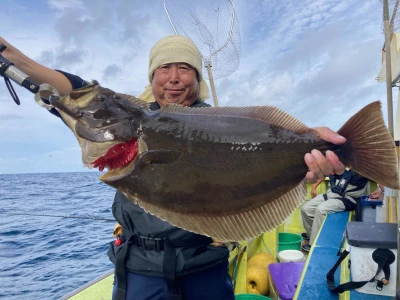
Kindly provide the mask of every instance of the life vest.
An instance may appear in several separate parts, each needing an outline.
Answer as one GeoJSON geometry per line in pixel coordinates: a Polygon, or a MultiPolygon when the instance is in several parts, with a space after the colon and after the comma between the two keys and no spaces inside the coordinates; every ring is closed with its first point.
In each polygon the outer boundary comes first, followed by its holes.
{"type": "Polygon", "coordinates": [[[115,274],[117,278],[117,299],[125,299],[126,287],[125,272],[128,271],[146,275],[164,277],[168,283],[170,295],[179,295],[180,291],[175,283],[175,278],[211,267],[226,261],[230,251],[225,247],[214,247],[209,245],[213,242],[211,238],[180,229],[148,213],[125,197],[121,192],[117,192],[115,198],[113,206],[113,215],[123,228],[119,243],[111,242],[108,254],[110,259],[115,265],[115,274]],[[176,260],[177,255],[180,259],[176,260]]]}
{"type": "Polygon", "coordinates": [[[341,175],[333,174],[329,175],[330,184],[330,188],[332,192],[336,193],[342,196],[346,193],[344,192],[350,192],[357,189],[365,187],[368,181],[368,179],[358,174],[352,170],[350,169],[351,170],[347,170],[341,175]],[[350,184],[355,187],[347,191],[347,188],[349,184],[350,184]]]}
{"type": "Polygon", "coordinates": [[[345,211],[350,211],[356,209],[357,203],[357,199],[362,196],[364,192],[366,184],[368,183],[368,179],[356,173],[351,169],[346,171],[341,175],[334,174],[329,175],[330,185],[330,191],[335,194],[328,196],[327,194],[323,194],[324,199],[327,200],[328,198],[335,198],[343,202],[345,207],[345,211]]]}

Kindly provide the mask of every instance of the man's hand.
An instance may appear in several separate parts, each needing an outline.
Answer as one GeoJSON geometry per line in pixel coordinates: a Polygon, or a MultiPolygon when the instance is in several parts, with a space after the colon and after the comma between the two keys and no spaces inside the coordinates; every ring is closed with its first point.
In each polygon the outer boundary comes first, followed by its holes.
{"type": "Polygon", "coordinates": [[[373,192],[370,194],[369,199],[378,200],[383,200],[384,196],[384,189],[383,191],[384,187],[380,184],[378,184],[377,189],[373,192]]]}
{"type": "MultiPolygon", "coordinates": [[[[340,175],[345,171],[345,167],[334,152],[328,150],[325,157],[319,150],[313,150],[309,153],[305,154],[304,158],[305,162],[309,169],[306,175],[306,178],[309,182],[314,183],[319,179],[323,179],[324,178],[333,172],[340,175]]],[[[345,143],[346,139],[342,136],[337,133],[326,127],[318,127],[313,128],[317,133],[319,137],[331,143],[338,145],[345,143]]]]}
{"type": "Polygon", "coordinates": [[[1,36],[0,37],[0,44],[2,44],[6,46],[6,49],[0,54],[3,56],[7,59],[12,61],[13,57],[9,57],[11,56],[13,51],[16,51],[16,49],[11,45],[1,36]]]}
{"type": "Polygon", "coordinates": [[[314,199],[317,195],[318,194],[316,189],[313,185],[311,192],[312,199],[313,197],[314,199]]]}

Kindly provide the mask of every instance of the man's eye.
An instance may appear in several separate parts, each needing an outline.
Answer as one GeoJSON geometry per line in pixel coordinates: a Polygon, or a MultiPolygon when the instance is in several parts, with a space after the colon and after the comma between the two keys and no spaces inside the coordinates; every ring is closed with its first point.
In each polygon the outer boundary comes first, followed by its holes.
{"type": "Polygon", "coordinates": [[[182,65],[178,67],[182,70],[186,70],[187,72],[190,68],[189,67],[185,65],[182,65]]]}
{"type": "Polygon", "coordinates": [[[162,65],[158,68],[163,69],[167,69],[170,67],[167,65],[162,65]]]}

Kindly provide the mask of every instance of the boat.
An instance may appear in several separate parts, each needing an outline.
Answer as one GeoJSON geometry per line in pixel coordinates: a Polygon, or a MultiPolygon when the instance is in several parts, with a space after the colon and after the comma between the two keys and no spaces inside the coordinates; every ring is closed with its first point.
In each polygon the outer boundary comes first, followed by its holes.
{"type": "MultiPolygon", "coordinates": [[[[297,287],[293,293],[293,299],[315,299],[316,294],[321,299],[393,299],[389,296],[363,294],[354,290],[338,294],[331,293],[327,287],[325,276],[338,259],[337,253],[340,247],[344,248],[342,241],[347,222],[352,221],[355,216],[354,212],[342,212],[333,214],[327,216],[318,236],[309,253],[302,252],[304,256],[303,265],[297,287]]],[[[299,236],[304,230],[302,225],[299,207],[279,226],[275,229],[250,240],[240,242],[232,249],[229,259],[229,270],[234,286],[235,296],[245,295],[252,296],[248,292],[248,281],[246,277],[248,262],[255,254],[266,252],[279,259],[279,236],[283,233],[289,233],[299,236]]],[[[114,277],[112,269],[101,276],[63,297],[62,299],[82,300],[91,299],[111,299],[114,277]]],[[[394,192],[386,194],[382,208],[378,212],[382,221],[393,223],[397,223],[397,207],[398,197],[394,192]]],[[[347,258],[341,263],[340,282],[350,282],[350,274],[347,258]]],[[[269,287],[269,292],[264,299],[278,299],[279,292],[270,276],[269,287]]],[[[324,193],[328,188],[328,178],[324,184],[320,184],[317,189],[317,193],[324,193]]],[[[370,181],[367,186],[366,195],[376,189],[376,183],[370,181]]],[[[306,198],[311,199],[311,184],[307,184],[307,194],[306,198]]],[[[293,244],[293,249],[300,250],[296,240],[293,244]]]]}
{"type": "MultiPolygon", "coordinates": [[[[345,247],[342,237],[347,223],[354,221],[354,213],[346,212],[332,214],[327,216],[309,253],[301,253],[305,256],[295,262],[303,263],[298,280],[294,286],[292,299],[319,299],[392,299],[394,296],[384,296],[377,294],[366,294],[353,290],[338,294],[331,293],[327,287],[325,276],[337,260],[337,253],[345,247]]],[[[249,293],[249,284],[247,276],[248,263],[250,259],[260,253],[267,253],[279,260],[280,234],[293,234],[299,236],[304,230],[301,221],[300,210],[296,209],[285,221],[272,231],[266,232],[259,236],[249,240],[239,242],[231,251],[229,259],[229,270],[234,286],[235,295],[245,295],[249,293]]],[[[85,299],[111,299],[114,277],[112,269],[106,273],[63,297],[62,299],[71,299],[76,300],[85,299]]],[[[383,204],[383,216],[381,220],[388,223],[398,223],[398,204],[399,197],[396,190],[391,193],[386,195],[383,204]]],[[[275,299],[281,296],[275,280],[270,276],[268,281],[269,291],[264,299],[275,299]]],[[[340,277],[340,282],[347,282],[351,279],[348,264],[350,259],[346,258],[341,264],[340,277]]],[[[400,106],[398,104],[397,123],[395,138],[398,154],[400,158],[399,142],[400,138],[400,106]]],[[[397,41],[400,37],[395,35],[392,53],[398,54],[398,48],[397,41]]],[[[318,193],[324,193],[328,187],[328,182],[318,187],[318,193]]],[[[367,194],[376,188],[376,183],[370,182],[367,189],[367,194]]],[[[307,198],[310,199],[311,184],[307,184],[307,198]]],[[[300,247],[294,241],[292,250],[300,251],[300,247]]],[[[400,79],[399,73],[394,73],[395,83],[400,79]]],[[[287,264],[281,261],[276,264],[287,264]]],[[[381,74],[379,78],[383,80],[381,74]]]]}
{"type": "Polygon", "coordinates": [[[114,270],[112,269],[100,276],[91,281],[68,294],[61,298],[62,300],[71,299],[80,300],[80,299],[84,300],[93,299],[100,300],[104,299],[104,300],[112,298],[112,292],[114,277],[114,270]]]}

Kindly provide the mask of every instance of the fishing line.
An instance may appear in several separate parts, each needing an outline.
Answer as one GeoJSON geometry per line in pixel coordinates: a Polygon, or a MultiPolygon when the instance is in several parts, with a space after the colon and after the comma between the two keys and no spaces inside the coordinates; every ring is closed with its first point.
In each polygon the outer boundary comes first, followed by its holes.
{"type": "Polygon", "coordinates": [[[82,216],[60,215],[42,214],[26,213],[19,213],[8,211],[4,209],[0,209],[0,213],[2,213],[10,215],[19,215],[28,216],[47,217],[61,218],[80,219],[98,220],[101,221],[111,221],[116,222],[115,219],[104,218],[100,218],[92,216],[88,216],[86,217],[82,216]]]}

